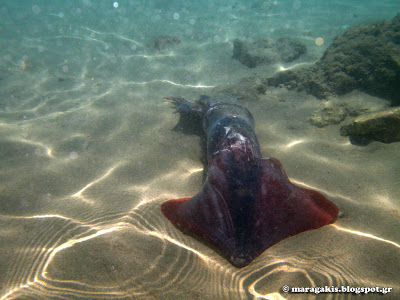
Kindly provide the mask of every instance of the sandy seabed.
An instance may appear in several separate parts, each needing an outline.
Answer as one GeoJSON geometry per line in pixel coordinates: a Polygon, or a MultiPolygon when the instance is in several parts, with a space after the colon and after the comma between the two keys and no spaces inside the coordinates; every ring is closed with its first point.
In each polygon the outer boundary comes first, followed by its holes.
{"type": "MultiPolygon", "coordinates": [[[[391,297],[399,296],[400,227],[400,143],[385,144],[373,142],[363,147],[353,145],[339,134],[340,124],[320,128],[310,125],[308,118],[321,102],[312,96],[279,88],[270,88],[258,100],[244,101],[256,121],[256,131],[264,156],[279,159],[292,182],[300,186],[315,189],[337,204],[344,215],[333,224],[286,239],[268,249],[245,268],[237,269],[207,246],[177,230],[161,213],[160,204],[169,199],[194,196],[201,188],[203,164],[199,137],[171,130],[179,119],[162,96],[181,95],[193,100],[202,94],[209,94],[214,86],[258,73],[274,73],[278,66],[249,69],[231,59],[232,44],[228,42],[211,43],[183,42],[176,48],[116,57],[103,45],[125,45],[124,36],[106,34],[85,27],[78,33],[53,35],[10,43],[11,55],[2,54],[0,68],[1,107],[0,117],[0,299],[38,298],[163,299],[243,299],[262,297],[269,299],[297,299],[314,298],[314,294],[282,293],[282,287],[311,286],[392,287],[391,297]]],[[[387,101],[356,91],[348,95],[330,99],[357,108],[376,110],[389,106],[387,101]]],[[[319,297],[346,298],[352,294],[320,294],[319,297]]],[[[307,59],[311,61],[320,54],[316,49],[307,59]]]]}

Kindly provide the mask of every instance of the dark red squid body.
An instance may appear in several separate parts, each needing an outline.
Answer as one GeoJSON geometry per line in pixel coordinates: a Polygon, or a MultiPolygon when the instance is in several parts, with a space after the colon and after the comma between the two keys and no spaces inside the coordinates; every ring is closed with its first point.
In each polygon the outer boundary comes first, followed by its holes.
{"type": "Polygon", "coordinates": [[[200,192],[192,198],[177,199],[166,201],[161,207],[163,214],[175,225],[211,244],[236,267],[244,267],[265,250],[281,240],[305,231],[319,228],[334,221],[339,212],[337,207],[318,192],[301,188],[291,184],[279,161],[273,158],[262,158],[258,141],[254,131],[254,121],[250,112],[242,106],[239,100],[227,94],[221,94],[214,97],[202,97],[195,103],[191,103],[180,97],[168,98],[174,102],[178,112],[182,115],[202,118],[204,131],[206,132],[208,167],[207,177],[200,192]]]}

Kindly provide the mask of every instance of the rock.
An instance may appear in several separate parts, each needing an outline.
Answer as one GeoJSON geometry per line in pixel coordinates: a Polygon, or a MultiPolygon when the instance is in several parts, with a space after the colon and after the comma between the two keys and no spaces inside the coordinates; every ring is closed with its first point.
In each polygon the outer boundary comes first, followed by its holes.
{"type": "Polygon", "coordinates": [[[234,42],[233,54],[233,58],[238,60],[243,64],[250,68],[253,68],[261,64],[270,63],[277,60],[278,56],[274,52],[270,43],[266,39],[253,43],[246,42],[238,39],[237,38],[234,42]]]}
{"type": "Polygon", "coordinates": [[[179,44],[180,42],[181,41],[177,38],[172,36],[166,35],[161,35],[154,39],[152,43],[151,44],[152,47],[159,51],[167,48],[171,46],[175,46],[179,44]]]}
{"type": "Polygon", "coordinates": [[[326,102],[322,104],[321,104],[319,108],[313,112],[310,118],[311,123],[316,126],[321,128],[322,127],[333,124],[338,124],[345,119],[348,113],[348,109],[346,107],[342,106],[335,106],[330,103],[331,102],[326,102]]]}
{"type": "Polygon", "coordinates": [[[212,91],[213,95],[224,93],[229,94],[246,101],[254,101],[259,99],[260,95],[265,94],[267,89],[267,85],[266,84],[265,79],[257,76],[248,77],[242,78],[239,81],[232,84],[223,85],[215,87],[212,91]]]}
{"type": "Polygon", "coordinates": [[[385,143],[400,141],[400,107],[397,107],[377,112],[364,114],[354,119],[354,120],[351,124],[341,127],[340,132],[342,136],[350,136],[350,141],[355,144],[365,145],[372,141],[379,141],[385,143]]]}
{"type": "Polygon", "coordinates": [[[303,44],[297,41],[290,38],[284,37],[283,37],[279,39],[278,40],[276,44],[276,48],[281,58],[284,62],[291,62],[297,59],[304,54],[306,54],[307,50],[306,46],[303,44]]]}
{"type": "Polygon", "coordinates": [[[293,71],[287,71],[278,74],[268,80],[268,84],[274,86],[281,84],[300,90],[304,90],[320,99],[325,99],[333,94],[343,95],[357,89],[372,95],[391,100],[393,106],[400,105],[400,13],[394,18],[389,21],[367,25],[354,26],[337,36],[318,62],[314,66],[293,71]]]}
{"type": "Polygon", "coordinates": [[[243,41],[239,39],[234,40],[233,58],[238,60],[243,64],[251,68],[253,68],[261,64],[274,63],[282,61],[285,62],[291,62],[307,52],[306,46],[295,40],[287,37],[283,37],[275,41],[265,38],[252,42],[243,41]]]}

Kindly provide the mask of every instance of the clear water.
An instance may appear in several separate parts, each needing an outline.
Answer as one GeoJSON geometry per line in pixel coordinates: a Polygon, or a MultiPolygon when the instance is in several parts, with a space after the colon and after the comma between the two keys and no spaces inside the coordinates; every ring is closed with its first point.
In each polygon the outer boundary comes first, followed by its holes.
{"type": "MultiPolygon", "coordinates": [[[[153,299],[297,299],[313,298],[315,294],[294,294],[281,292],[283,285],[305,287],[317,286],[393,287],[390,297],[399,296],[400,206],[399,174],[400,145],[374,142],[365,147],[354,146],[338,134],[339,124],[317,129],[306,120],[321,101],[303,93],[271,88],[259,100],[245,103],[255,118],[258,138],[264,155],[279,158],[293,183],[319,190],[339,206],[345,215],[334,224],[284,240],[267,250],[248,267],[237,269],[201,242],[183,234],[170,224],[160,212],[160,204],[167,199],[189,197],[197,193],[202,183],[201,151],[198,137],[171,130],[179,119],[161,97],[173,95],[194,99],[203,94],[210,94],[215,86],[235,83],[238,79],[253,75],[268,76],[279,72],[281,65],[272,64],[250,69],[232,58],[233,39],[238,38],[252,40],[290,36],[300,39],[308,48],[307,54],[295,63],[315,63],[335,36],[351,26],[393,18],[400,10],[400,1],[299,1],[94,1],[21,1],[0,2],[0,299],[124,298],[153,299]],[[154,48],[154,41],[163,34],[180,40],[176,42],[154,48]],[[323,45],[315,45],[316,38],[323,38],[323,45]]],[[[370,107],[388,107],[388,101],[356,92],[333,100],[370,107]]],[[[320,298],[346,298],[355,294],[323,293],[320,298]]],[[[379,295],[371,293],[365,296],[372,299],[379,295]]]]}

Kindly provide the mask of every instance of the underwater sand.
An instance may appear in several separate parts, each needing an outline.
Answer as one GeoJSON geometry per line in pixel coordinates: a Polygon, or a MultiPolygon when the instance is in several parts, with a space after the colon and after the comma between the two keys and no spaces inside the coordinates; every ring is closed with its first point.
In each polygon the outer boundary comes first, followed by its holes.
{"type": "MultiPolygon", "coordinates": [[[[218,30],[219,25],[205,20],[212,19],[213,6],[206,7],[203,19],[198,19],[199,28],[193,30],[177,28],[176,33],[181,39],[180,45],[160,51],[148,48],[146,33],[138,34],[142,23],[144,30],[150,30],[143,19],[131,21],[128,7],[117,16],[108,3],[101,9],[84,0],[79,6],[68,9],[39,3],[20,6],[15,16],[13,7],[0,8],[2,23],[0,29],[0,207],[0,299],[44,298],[157,299],[310,299],[316,295],[283,293],[282,286],[378,286],[395,288],[390,297],[399,297],[400,266],[400,143],[385,144],[373,142],[364,147],[353,145],[339,134],[340,124],[317,129],[307,119],[322,102],[311,95],[271,87],[260,99],[244,103],[254,115],[257,134],[264,156],[279,159],[292,182],[321,192],[338,206],[344,215],[333,224],[286,239],[268,249],[245,268],[237,269],[207,246],[177,230],[161,213],[160,206],[166,200],[193,196],[201,189],[203,168],[199,137],[171,130],[179,119],[169,104],[162,100],[162,96],[181,95],[193,100],[220,84],[232,83],[245,76],[274,74],[280,66],[266,66],[250,69],[231,59],[232,47],[231,39],[237,37],[235,20],[228,35],[227,29],[218,30]],[[104,7],[112,11],[106,17],[127,27],[124,31],[94,21],[93,15],[104,13],[104,7]]],[[[387,101],[356,91],[348,95],[330,99],[350,106],[376,110],[389,106],[387,101]]],[[[169,27],[174,7],[144,7],[139,14],[157,21],[157,8],[161,19],[150,36],[162,31],[162,20],[169,27]]],[[[324,48],[313,47],[313,38],[321,34],[302,35],[310,53],[300,62],[312,63],[322,55],[324,48]]],[[[323,28],[314,17],[315,30],[321,30],[328,42],[338,33],[337,18],[323,28]]],[[[232,13],[250,23],[252,14],[243,4],[232,13]]],[[[276,35],[287,23],[283,7],[275,18],[276,35]]],[[[357,3],[359,17],[366,21],[377,20],[382,16],[371,17],[361,2],[357,3]]],[[[189,27],[191,7],[179,12],[186,21],[182,28],[189,27]]],[[[355,294],[319,294],[320,298],[347,298],[355,294]]],[[[387,7],[386,16],[392,16],[398,7],[394,4],[387,7]]],[[[292,34],[303,29],[292,25],[285,33],[292,34]]],[[[291,23],[297,12],[290,10],[291,23]]],[[[366,298],[376,298],[380,294],[368,294],[366,298]]]]}

